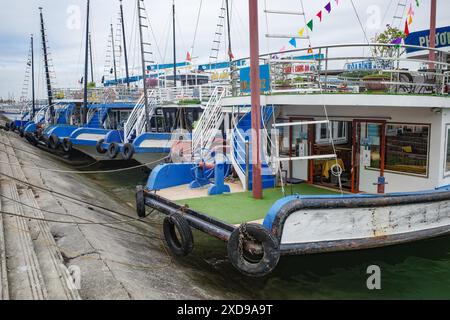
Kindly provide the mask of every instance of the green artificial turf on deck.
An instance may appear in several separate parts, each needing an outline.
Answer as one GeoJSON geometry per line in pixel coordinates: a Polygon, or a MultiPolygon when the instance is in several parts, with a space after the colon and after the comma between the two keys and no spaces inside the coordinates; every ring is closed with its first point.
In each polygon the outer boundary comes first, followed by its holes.
{"type": "MultiPolygon", "coordinates": [[[[269,210],[276,201],[284,196],[280,188],[268,189],[264,190],[264,200],[253,200],[251,192],[236,193],[192,199],[182,200],[176,202],[181,205],[187,205],[192,209],[231,224],[237,224],[264,219],[269,210]]],[[[306,184],[293,185],[293,193],[303,195],[319,195],[336,194],[338,193],[306,184]]],[[[285,187],[287,196],[291,194],[291,186],[285,187]]]]}

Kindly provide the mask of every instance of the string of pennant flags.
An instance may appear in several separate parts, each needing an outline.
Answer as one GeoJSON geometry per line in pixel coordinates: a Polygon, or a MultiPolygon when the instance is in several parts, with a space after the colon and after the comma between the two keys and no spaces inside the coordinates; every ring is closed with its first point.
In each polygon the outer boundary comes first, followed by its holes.
{"type": "MultiPolygon", "coordinates": [[[[313,32],[315,27],[314,20],[317,19],[321,22],[322,22],[324,18],[324,14],[325,10],[330,15],[333,9],[333,4],[332,6],[333,1],[329,1],[315,16],[315,17],[309,20],[304,27],[300,28],[297,33],[300,37],[304,36],[306,30],[308,29],[312,32],[313,32]]],[[[297,38],[293,37],[293,38],[289,40],[289,43],[292,47],[297,48],[297,38]]],[[[334,0],[335,4],[335,6],[339,6],[340,0],[334,0]]],[[[310,51],[312,51],[311,48],[310,51]]]]}
{"type": "Polygon", "coordinates": [[[410,3],[410,5],[407,14],[404,30],[404,36],[395,39],[390,43],[393,44],[400,45],[404,39],[405,38],[409,36],[410,32],[410,26],[413,24],[415,12],[413,8],[413,4],[412,2],[415,2],[417,8],[419,8],[420,4],[419,0],[414,0],[410,3]]]}

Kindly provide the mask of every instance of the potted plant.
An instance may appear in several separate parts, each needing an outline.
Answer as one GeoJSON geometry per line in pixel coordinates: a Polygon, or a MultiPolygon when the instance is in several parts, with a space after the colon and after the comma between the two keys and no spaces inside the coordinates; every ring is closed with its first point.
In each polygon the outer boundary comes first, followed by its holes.
{"type": "Polygon", "coordinates": [[[382,83],[390,80],[390,78],[389,74],[385,73],[372,73],[374,74],[367,75],[362,78],[363,81],[367,90],[369,91],[373,91],[380,92],[388,90],[388,85],[384,83],[382,83]]]}

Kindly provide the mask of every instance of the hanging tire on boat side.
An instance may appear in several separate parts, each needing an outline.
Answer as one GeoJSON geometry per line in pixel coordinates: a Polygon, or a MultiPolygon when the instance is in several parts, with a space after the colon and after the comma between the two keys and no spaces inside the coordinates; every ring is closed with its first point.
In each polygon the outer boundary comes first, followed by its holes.
{"type": "Polygon", "coordinates": [[[63,150],[67,153],[71,151],[72,147],[72,143],[69,138],[65,137],[67,138],[64,138],[62,144],[63,150]]]}
{"type": "Polygon", "coordinates": [[[13,122],[11,122],[10,127],[9,125],[10,130],[14,132],[16,129],[16,124],[13,122]]]}
{"type": "Polygon", "coordinates": [[[165,240],[167,244],[173,255],[180,257],[186,256],[193,251],[193,237],[191,229],[187,221],[181,214],[176,213],[164,218],[163,229],[165,240]]]}
{"type": "Polygon", "coordinates": [[[111,143],[108,148],[107,152],[110,159],[114,159],[118,156],[120,147],[115,143],[111,143]]]}
{"type": "Polygon", "coordinates": [[[255,277],[262,277],[267,275],[273,271],[278,264],[280,257],[279,243],[274,235],[261,225],[253,224],[243,224],[232,232],[227,246],[228,256],[233,266],[244,275],[255,277]]]}
{"type": "Polygon", "coordinates": [[[105,140],[106,139],[101,139],[97,142],[96,147],[96,149],[99,154],[104,154],[109,150],[107,150],[103,148],[103,144],[105,140]]]}
{"type": "Polygon", "coordinates": [[[25,137],[28,142],[34,146],[37,146],[38,145],[38,141],[34,135],[35,134],[30,133],[26,133],[28,134],[25,134],[25,137]]]}
{"type": "Polygon", "coordinates": [[[19,128],[19,133],[20,137],[22,137],[23,139],[24,135],[24,129],[23,128],[19,128]]]}
{"type": "Polygon", "coordinates": [[[7,131],[11,130],[10,129],[10,124],[11,123],[7,122],[6,121],[4,129],[7,131]]]}
{"type": "Polygon", "coordinates": [[[60,143],[59,138],[54,134],[53,134],[49,137],[48,142],[48,146],[52,149],[56,150],[59,147],[60,143]]]}
{"type": "Polygon", "coordinates": [[[146,216],[146,208],[145,201],[144,190],[143,186],[140,186],[140,185],[136,187],[136,203],[137,213],[138,217],[143,218],[147,217],[146,216]]]}
{"type": "Polygon", "coordinates": [[[134,146],[132,144],[128,143],[126,143],[123,147],[122,152],[122,156],[124,159],[125,160],[131,160],[134,154],[134,146]]]}

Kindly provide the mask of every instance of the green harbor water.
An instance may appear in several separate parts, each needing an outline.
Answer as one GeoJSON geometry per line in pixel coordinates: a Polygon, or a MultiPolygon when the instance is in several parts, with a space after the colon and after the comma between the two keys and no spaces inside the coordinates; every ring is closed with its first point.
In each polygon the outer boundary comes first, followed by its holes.
{"type": "MultiPolygon", "coordinates": [[[[379,249],[350,252],[287,257],[282,257],[279,265],[274,273],[264,279],[252,279],[241,275],[228,263],[225,243],[198,232],[194,232],[195,249],[191,255],[175,262],[188,273],[196,284],[205,290],[221,291],[225,296],[232,298],[267,299],[450,299],[450,237],[379,249]],[[371,264],[381,267],[381,290],[369,291],[366,284],[368,278],[367,269],[371,264]]],[[[131,172],[118,173],[113,175],[100,174],[92,177],[97,183],[125,201],[134,204],[134,191],[137,184],[145,184],[148,174],[138,169],[131,172]]]]}

